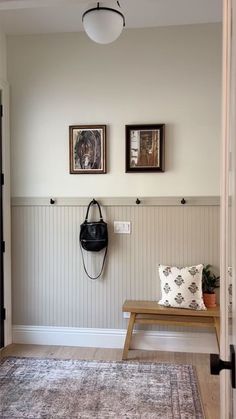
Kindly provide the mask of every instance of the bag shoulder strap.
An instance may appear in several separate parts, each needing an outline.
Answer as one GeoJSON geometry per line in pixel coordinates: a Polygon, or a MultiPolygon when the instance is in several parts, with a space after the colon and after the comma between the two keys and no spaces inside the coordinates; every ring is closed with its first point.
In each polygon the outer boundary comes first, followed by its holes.
{"type": "Polygon", "coordinates": [[[100,204],[94,199],[89,203],[86,214],[85,221],[86,222],[88,221],[88,217],[90,208],[92,205],[97,205],[99,210],[100,217],[100,221],[104,221],[103,220],[100,204]]]}
{"type": "Polygon", "coordinates": [[[104,267],[107,254],[108,247],[106,247],[105,252],[103,258],[102,266],[100,272],[97,276],[94,277],[90,276],[86,268],[84,258],[83,250],[80,242],[80,245],[82,257],[83,264],[84,270],[87,275],[90,279],[94,280],[98,279],[101,275],[103,271],[104,267]]]}

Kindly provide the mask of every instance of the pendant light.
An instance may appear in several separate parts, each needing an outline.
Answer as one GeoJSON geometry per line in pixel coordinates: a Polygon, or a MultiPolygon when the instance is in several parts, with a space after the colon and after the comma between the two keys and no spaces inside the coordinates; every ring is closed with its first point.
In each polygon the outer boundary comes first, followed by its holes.
{"type": "MultiPolygon", "coordinates": [[[[112,42],[116,40],[120,35],[125,25],[125,20],[124,16],[119,9],[115,8],[105,7],[100,6],[100,3],[98,2],[96,7],[89,9],[83,13],[82,20],[85,31],[89,38],[94,41],[101,44],[107,44],[112,42]]],[[[117,2],[118,7],[120,7],[118,0],[117,2]]]]}

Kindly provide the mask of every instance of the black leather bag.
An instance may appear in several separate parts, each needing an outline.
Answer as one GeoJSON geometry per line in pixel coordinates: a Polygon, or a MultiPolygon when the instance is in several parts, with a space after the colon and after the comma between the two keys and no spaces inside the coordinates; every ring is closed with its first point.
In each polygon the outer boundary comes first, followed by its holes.
{"type": "Polygon", "coordinates": [[[99,204],[96,200],[92,200],[89,204],[87,210],[85,220],[80,227],[80,241],[83,263],[84,269],[89,278],[93,279],[97,279],[102,273],[104,266],[107,253],[108,243],[108,232],[107,223],[103,219],[101,209],[99,204]],[[102,266],[100,273],[96,277],[92,277],[89,275],[85,266],[83,253],[82,248],[87,251],[98,252],[105,248],[105,251],[102,266]],[[99,209],[100,219],[99,221],[88,221],[89,212],[92,205],[97,205],[98,209],[99,209]]]}

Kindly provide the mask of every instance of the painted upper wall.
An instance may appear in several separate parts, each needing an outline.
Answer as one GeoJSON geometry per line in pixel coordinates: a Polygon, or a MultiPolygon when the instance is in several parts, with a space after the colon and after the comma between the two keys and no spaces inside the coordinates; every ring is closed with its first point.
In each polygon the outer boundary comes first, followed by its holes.
{"type": "Polygon", "coordinates": [[[4,33],[0,31],[0,80],[5,81],[7,80],[7,66],[6,49],[6,37],[4,33]]]}
{"type": "Polygon", "coordinates": [[[95,44],[82,33],[8,37],[8,76],[11,87],[12,196],[173,196],[219,195],[219,158],[221,95],[221,26],[217,24],[197,25],[160,28],[126,30],[115,43],[104,46],[95,44]],[[166,138],[165,173],[125,173],[125,124],[137,124],[143,123],[166,123],[166,138]],[[108,173],[101,175],[69,175],[69,124],[108,124],[108,144],[107,151],[108,173]]]}

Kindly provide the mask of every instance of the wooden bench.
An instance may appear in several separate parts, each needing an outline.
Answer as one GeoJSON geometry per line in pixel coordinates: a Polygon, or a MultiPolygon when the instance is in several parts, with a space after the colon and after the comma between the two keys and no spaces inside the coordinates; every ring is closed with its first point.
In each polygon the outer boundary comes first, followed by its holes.
{"type": "Polygon", "coordinates": [[[126,300],[123,305],[122,311],[130,313],[130,318],[129,320],[122,358],[123,360],[127,359],[129,349],[131,342],[133,329],[135,324],[150,324],[169,325],[195,327],[202,327],[206,328],[213,327],[216,333],[217,342],[219,347],[220,337],[220,313],[219,306],[205,310],[198,311],[187,309],[173,308],[161,306],[156,301],[126,300]]]}

